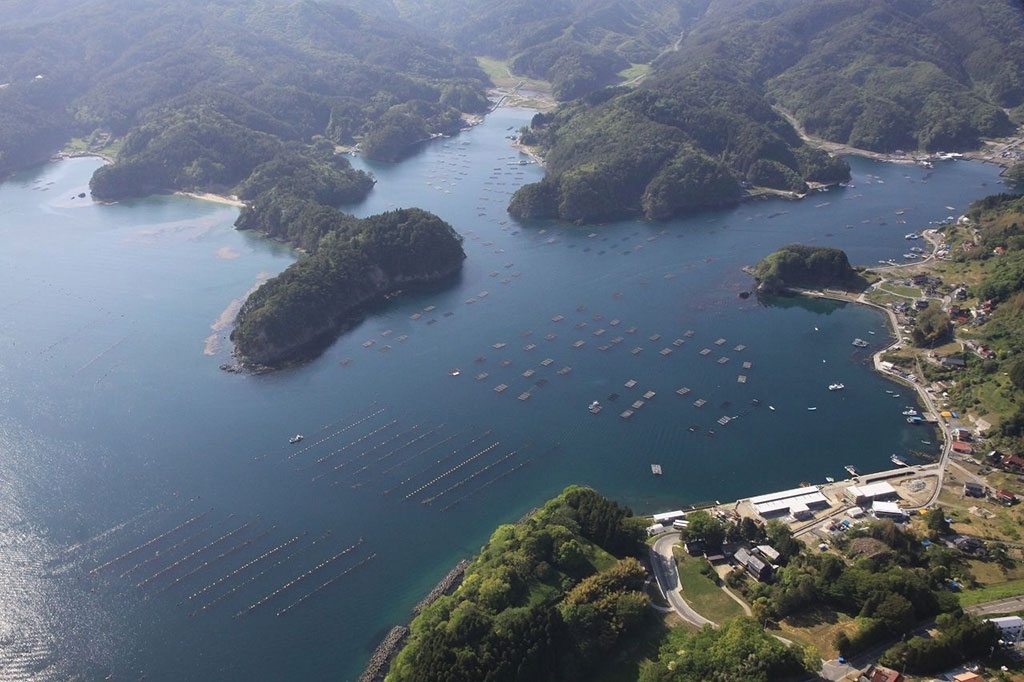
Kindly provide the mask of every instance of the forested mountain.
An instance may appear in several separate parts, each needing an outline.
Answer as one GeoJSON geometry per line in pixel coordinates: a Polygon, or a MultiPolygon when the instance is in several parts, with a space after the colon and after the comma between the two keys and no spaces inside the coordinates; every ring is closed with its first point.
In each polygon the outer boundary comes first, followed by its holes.
{"type": "Polygon", "coordinates": [[[457,47],[471,54],[508,59],[513,73],[551,81],[557,98],[571,99],[615,81],[618,73],[632,64],[647,64],[678,38],[681,29],[708,3],[704,0],[391,0],[402,15],[434,27],[457,47]]]}
{"type": "Polygon", "coordinates": [[[364,2],[263,0],[83,0],[0,11],[5,16],[23,17],[0,28],[0,106],[0,172],[39,160],[68,138],[100,131],[127,137],[122,165],[140,164],[149,173],[159,166],[159,177],[143,183],[108,182],[100,187],[107,198],[151,191],[156,183],[166,188],[225,188],[241,181],[256,163],[269,160],[280,141],[308,141],[317,134],[345,144],[358,135],[372,136],[380,157],[395,158],[416,138],[457,127],[460,112],[484,109],[483,76],[473,61],[399,21],[366,15],[351,8],[364,2]],[[191,148],[169,159],[165,152],[183,146],[191,148]]]}
{"type": "Polygon", "coordinates": [[[565,105],[553,116],[539,116],[526,138],[547,153],[548,174],[544,182],[521,189],[509,207],[513,214],[526,217],[559,217],[588,223],[641,213],[652,218],[735,201],[745,184],[800,191],[806,181],[834,181],[844,178],[843,164],[811,151],[772,107],[790,110],[809,132],[831,140],[880,151],[902,149],[953,150],[977,147],[982,137],[1009,133],[1024,112],[1024,10],[1010,0],[979,0],[968,5],[952,0],[713,0],[688,6],[703,11],[691,22],[676,47],[656,59],[649,76],[636,90],[605,89],[565,105]]]}

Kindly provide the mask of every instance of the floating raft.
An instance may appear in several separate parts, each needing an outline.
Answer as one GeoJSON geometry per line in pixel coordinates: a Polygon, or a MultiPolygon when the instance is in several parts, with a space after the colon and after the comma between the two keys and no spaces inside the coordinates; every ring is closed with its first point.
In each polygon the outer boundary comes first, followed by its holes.
{"type": "Polygon", "coordinates": [[[726,339],[722,338],[718,338],[714,343],[716,345],[721,346],[725,344],[726,343],[726,339]]]}
{"type": "Polygon", "coordinates": [[[531,369],[527,369],[527,370],[523,372],[521,376],[525,378],[529,378],[533,376],[535,374],[535,370],[531,369]]]}
{"type": "Polygon", "coordinates": [[[522,401],[526,401],[530,399],[531,395],[529,392],[523,392],[518,396],[518,400],[522,401]]]}
{"type": "Polygon", "coordinates": [[[680,347],[685,344],[685,340],[681,338],[676,338],[671,344],[676,347],[680,347]]]}
{"type": "Polygon", "coordinates": [[[577,349],[581,348],[585,345],[585,341],[581,340],[578,340],[572,344],[572,348],[577,349]]]}
{"type": "Polygon", "coordinates": [[[492,348],[499,350],[504,348],[508,345],[507,344],[503,342],[499,342],[492,345],[492,348]]]}
{"type": "Polygon", "coordinates": [[[476,381],[481,381],[487,379],[489,375],[487,372],[482,372],[475,376],[476,381]]]}
{"type": "Polygon", "coordinates": [[[694,406],[699,408],[705,405],[708,402],[704,399],[697,399],[694,403],[693,402],[694,406]]]}
{"type": "Polygon", "coordinates": [[[640,354],[643,350],[642,348],[638,346],[639,347],[634,347],[630,352],[632,353],[631,354],[635,356],[640,354]]]}
{"type": "Polygon", "coordinates": [[[618,319],[611,319],[609,323],[610,326],[617,326],[622,322],[618,319]]]}
{"type": "Polygon", "coordinates": [[[506,384],[502,383],[495,387],[494,390],[497,393],[501,393],[508,389],[508,387],[506,384]]]}
{"type": "Polygon", "coordinates": [[[634,326],[630,327],[625,330],[627,334],[633,334],[637,332],[638,328],[634,326]]]}
{"type": "Polygon", "coordinates": [[[655,342],[661,339],[661,335],[659,334],[654,334],[649,337],[649,341],[654,342],[655,342]]]}
{"type": "Polygon", "coordinates": [[[752,362],[748,361],[746,361],[742,363],[742,367],[745,369],[751,369],[752,367],[752,362]]]}
{"type": "Polygon", "coordinates": [[[598,346],[597,347],[599,351],[605,352],[611,349],[613,347],[609,344],[603,344],[598,346]]]}
{"type": "Polygon", "coordinates": [[[746,349],[746,346],[742,344],[738,344],[740,345],[735,346],[733,350],[737,352],[740,352],[746,349]]]}
{"type": "Polygon", "coordinates": [[[375,343],[375,341],[373,340],[366,340],[362,345],[363,348],[368,348],[372,347],[375,343]]]}
{"type": "Polygon", "coordinates": [[[623,342],[624,338],[620,336],[617,336],[613,338],[612,337],[611,342],[613,345],[617,345],[623,342]]]}
{"type": "Polygon", "coordinates": [[[554,363],[554,360],[550,358],[546,358],[545,360],[541,361],[541,365],[545,367],[547,367],[554,363]]]}
{"type": "Polygon", "coordinates": [[[632,405],[631,407],[636,410],[638,410],[643,407],[643,405],[646,403],[642,400],[636,400],[632,405]]]}
{"type": "Polygon", "coordinates": [[[729,423],[732,419],[732,418],[728,416],[724,416],[715,421],[723,426],[729,423]]]}
{"type": "Polygon", "coordinates": [[[628,409],[624,411],[620,414],[620,418],[627,420],[631,418],[634,414],[633,410],[628,409]]]}
{"type": "Polygon", "coordinates": [[[631,380],[626,381],[624,385],[627,388],[633,388],[638,384],[637,380],[633,379],[629,379],[631,380]]]}
{"type": "Polygon", "coordinates": [[[548,333],[550,334],[545,335],[545,340],[549,341],[553,341],[558,337],[554,334],[548,333]]]}
{"type": "Polygon", "coordinates": [[[598,337],[603,336],[606,332],[605,328],[600,328],[591,333],[593,336],[598,337]]]}
{"type": "Polygon", "coordinates": [[[722,356],[724,357],[720,357],[717,361],[718,364],[723,365],[729,362],[729,358],[722,356]]]}
{"type": "Polygon", "coordinates": [[[738,383],[743,384],[747,383],[747,379],[748,379],[746,375],[738,375],[737,380],[738,383]]]}
{"type": "Polygon", "coordinates": [[[576,330],[577,329],[582,329],[587,327],[588,323],[584,322],[580,322],[575,325],[576,330]]]}
{"type": "Polygon", "coordinates": [[[659,354],[664,357],[667,357],[671,355],[673,351],[671,348],[666,347],[659,351],[659,354]]]}
{"type": "Polygon", "coordinates": [[[662,467],[658,464],[651,464],[651,470],[652,474],[658,476],[662,475],[662,467]]]}
{"type": "Polygon", "coordinates": [[[419,320],[422,316],[422,314],[417,312],[410,315],[410,319],[414,321],[419,320]]]}
{"type": "Polygon", "coordinates": [[[523,348],[524,351],[531,351],[535,349],[536,348],[536,344],[530,343],[526,345],[523,348]]]}
{"type": "Polygon", "coordinates": [[[569,366],[565,366],[557,371],[558,376],[559,375],[568,375],[572,370],[573,369],[569,366]]]}
{"type": "Polygon", "coordinates": [[[512,363],[512,361],[508,359],[502,359],[499,364],[504,367],[509,367],[512,363]]]}
{"type": "Polygon", "coordinates": [[[685,396],[691,392],[691,389],[687,387],[682,387],[675,391],[680,396],[685,396]]]}
{"type": "Polygon", "coordinates": [[[684,337],[689,338],[693,337],[695,333],[693,330],[687,330],[683,335],[684,337]]]}
{"type": "Polygon", "coordinates": [[[704,348],[698,353],[702,356],[706,356],[709,355],[712,351],[708,348],[704,348]]]}
{"type": "Polygon", "coordinates": [[[656,393],[655,391],[651,390],[644,393],[642,397],[646,400],[649,400],[655,397],[656,393]]]}
{"type": "Polygon", "coordinates": [[[552,317],[551,320],[552,322],[556,322],[556,323],[561,321],[564,320],[564,316],[559,314],[552,317]]]}

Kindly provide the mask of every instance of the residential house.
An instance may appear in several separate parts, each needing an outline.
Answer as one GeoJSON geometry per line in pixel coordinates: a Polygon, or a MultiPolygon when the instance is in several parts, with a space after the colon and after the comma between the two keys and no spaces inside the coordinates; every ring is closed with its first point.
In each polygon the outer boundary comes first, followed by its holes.
{"type": "Polygon", "coordinates": [[[968,497],[983,498],[985,495],[985,486],[979,483],[969,481],[964,483],[963,490],[963,496],[968,497]]]}
{"type": "Polygon", "coordinates": [[[902,674],[894,670],[878,664],[872,664],[859,676],[859,682],[904,682],[905,678],[902,674]]]}

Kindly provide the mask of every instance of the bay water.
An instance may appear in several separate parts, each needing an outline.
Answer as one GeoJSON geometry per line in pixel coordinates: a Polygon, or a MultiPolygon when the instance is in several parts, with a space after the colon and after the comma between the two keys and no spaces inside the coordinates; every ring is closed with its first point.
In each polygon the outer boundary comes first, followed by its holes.
{"type": "Polygon", "coordinates": [[[890,454],[935,453],[931,431],[907,425],[900,412],[915,398],[870,370],[870,353],[890,340],[883,316],[867,308],[824,301],[740,298],[753,284],[741,269],[784,244],[798,242],[844,248],[854,263],[871,264],[908,251],[904,234],[963,211],[970,201],[1001,189],[996,167],[966,162],[937,163],[935,170],[852,159],[854,183],[795,202],[774,199],[662,223],[627,221],[601,226],[514,222],[504,211],[511,191],[542,176],[542,169],[511,147],[510,136],[533,112],[499,108],[482,124],[454,138],[434,141],[400,164],[352,161],[378,177],[370,198],[350,210],[360,215],[416,205],[437,213],[464,235],[468,259],[457,281],[426,291],[405,292],[375,309],[315,360],[300,367],[260,376],[228,373],[230,321],[248,291],[295,260],[289,247],[232,229],[237,208],[179,197],[159,197],[104,206],[79,197],[100,161],[72,158],[18,174],[0,185],[0,487],[0,679],[355,679],[375,645],[460,558],[472,555],[499,523],[512,522],[570,483],[585,483],[643,513],[706,500],[726,500],[841,477],[846,463],[865,471],[888,468],[890,454]],[[872,342],[864,351],[850,345],[855,336],[872,342]]]}

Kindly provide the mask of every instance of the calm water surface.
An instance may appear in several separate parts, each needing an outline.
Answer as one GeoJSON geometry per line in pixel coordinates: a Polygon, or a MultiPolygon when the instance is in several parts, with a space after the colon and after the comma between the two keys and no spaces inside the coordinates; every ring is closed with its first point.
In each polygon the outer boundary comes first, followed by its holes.
{"type": "Polygon", "coordinates": [[[233,230],[234,208],[168,196],[104,207],[77,197],[99,163],[89,158],[59,162],[16,176],[0,188],[0,679],[332,679],[353,679],[386,629],[399,622],[457,558],[474,553],[497,523],[512,521],[572,481],[588,484],[643,511],[753,494],[841,475],[845,463],[867,470],[886,468],[890,454],[926,450],[930,432],[907,426],[900,412],[912,399],[868,369],[869,353],[849,345],[856,336],[881,344],[889,339],[881,316],[864,308],[790,299],[768,307],[737,297],[751,284],[740,268],[793,241],[844,247],[854,262],[870,263],[905,252],[904,233],[963,210],[971,200],[998,190],[997,169],[972,163],[946,163],[933,170],[852,160],[855,188],[834,190],[801,202],[767,201],[666,223],[627,222],[599,227],[515,223],[503,211],[512,190],[543,172],[509,147],[510,129],[526,123],[532,111],[502,109],[459,138],[436,142],[400,165],[365,164],[380,180],[358,214],[419,205],[443,216],[465,236],[469,257],[459,282],[440,291],[405,294],[375,313],[303,368],[262,376],[232,375],[217,368],[229,359],[229,319],[247,291],[294,260],[288,248],[233,230]],[[626,422],[617,416],[648,390],[657,393],[626,422]],[[298,447],[286,443],[298,431],[307,437],[298,447]],[[597,416],[586,411],[594,399],[605,407],[597,416]],[[847,384],[844,392],[826,391],[834,380],[847,384]]]}

